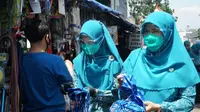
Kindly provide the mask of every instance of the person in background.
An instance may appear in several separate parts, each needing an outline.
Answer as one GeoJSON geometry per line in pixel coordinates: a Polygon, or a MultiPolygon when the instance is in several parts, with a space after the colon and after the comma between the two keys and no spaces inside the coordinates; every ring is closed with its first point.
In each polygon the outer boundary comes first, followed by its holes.
{"type": "Polygon", "coordinates": [[[26,53],[23,57],[22,68],[22,72],[20,75],[20,93],[22,97],[23,111],[24,112],[65,112],[66,110],[66,105],[63,93],[61,91],[61,85],[68,84],[66,85],[71,85],[72,81],[72,77],[70,75],[64,62],[60,56],[54,55],[46,53],[46,51],[50,42],[50,37],[48,36],[49,32],[49,27],[48,29],[47,23],[37,19],[33,19],[31,23],[26,25],[25,30],[25,34],[27,39],[29,40],[31,44],[31,48],[28,53],[26,53]]]}
{"type": "Polygon", "coordinates": [[[186,40],[185,42],[184,40],[184,45],[187,51],[190,51],[190,47],[191,47],[190,41],[186,40]]]}
{"type": "Polygon", "coordinates": [[[193,44],[190,49],[192,50],[190,50],[193,55],[194,59],[194,63],[197,69],[197,71],[199,71],[200,73],[200,66],[199,68],[200,64],[200,42],[197,42],[193,44]]]}
{"type": "Polygon", "coordinates": [[[75,73],[74,82],[75,87],[84,88],[88,88],[91,96],[90,103],[90,112],[109,112],[109,109],[113,102],[117,100],[118,98],[117,94],[118,82],[116,77],[118,76],[121,71],[122,65],[123,63],[116,47],[105,25],[99,21],[93,20],[89,20],[83,24],[78,41],[81,47],[82,51],[77,57],[73,60],[75,73]]]}
{"type": "Polygon", "coordinates": [[[195,58],[195,56],[194,54],[191,50],[191,45],[190,41],[186,40],[185,42],[184,40],[184,45],[186,49],[192,60],[193,62],[195,58]]]}
{"type": "Polygon", "coordinates": [[[137,87],[144,92],[146,111],[149,112],[155,111],[156,112],[162,111],[163,112],[188,112],[192,111],[195,103],[196,92],[195,89],[195,85],[200,82],[200,79],[192,61],[186,50],[183,45],[176,27],[175,21],[172,15],[162,11],[158,11],[148,15],[141,27],[141,35],[147,48],[140,48],[133,51],[131,53],[124,63],[124,71],[135,76],[136,82],[137,87]]]}
{"type": "MultiPolygon", "coordinates": [[[[199,75],[200,73],[200,43],[198,40],[197,42],[193,44],[191,48],[191,52],[194,56],[194,61],[193,61],[197,71],[198,71],[199,75]]],[[[200,82],[198,85],[197,83],[196,90],[197,94],[196,99],[196,103],[200,103],[200,82]]]]}

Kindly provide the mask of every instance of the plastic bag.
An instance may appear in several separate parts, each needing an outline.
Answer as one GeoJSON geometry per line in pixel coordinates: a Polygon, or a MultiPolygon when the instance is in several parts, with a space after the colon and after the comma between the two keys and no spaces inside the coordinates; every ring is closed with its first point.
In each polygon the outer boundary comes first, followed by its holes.
{"type": "Polygon", "coordinates": [[[88,91],[83,89],[77,88],[70,88],[66,91],[68,92],[68,97],[69,95],[70,100],[74,102],[74,106],[73,107],[70,103],[70,112],[88,112],[89,108],[89,103],[90,95],[88,91]]]}
{"type": "Polygon", "coordinates": [[[123,81],[122,85],[119,90],[119,99],[121,100],[119,100],[113,103],[111,107],[110,106],[110,111],[113,112],[145,112],[145,106],[143,100],[144,102],[144,99],[142,91],[139,91],[136,86],[134,77],[132,76],[134,75],[126,75],[123,77],[123,81]],[[126,98],[120,99],[121,96],[121,95],[128,96],[127,98],[126,98]]]}

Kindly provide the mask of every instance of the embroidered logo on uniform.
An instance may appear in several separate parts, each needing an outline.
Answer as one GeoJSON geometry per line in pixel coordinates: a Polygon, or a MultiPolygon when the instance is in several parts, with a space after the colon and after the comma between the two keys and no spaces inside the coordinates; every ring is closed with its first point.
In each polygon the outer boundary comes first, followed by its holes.
{"type": "Polygon", "coordinates": [[[174,68],[169,68],[170,73],[171,72],[174,72],[174,68]]]}

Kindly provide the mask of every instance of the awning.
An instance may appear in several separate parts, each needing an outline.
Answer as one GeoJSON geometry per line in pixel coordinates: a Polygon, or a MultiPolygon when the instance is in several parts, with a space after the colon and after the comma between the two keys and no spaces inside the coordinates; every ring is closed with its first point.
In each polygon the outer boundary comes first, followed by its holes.
{"type": "Polygon", "coordinates": [[[104,13],[109,15],[111,18],[110,20],[116,24],[117,25],[121,27],[122,29],[130,31],[131,32],[136,31],[140,28],[138,26],[129,22],[121,17],[119,16],[122,15],[118,12],[109,7],[104,5],[100,3],[95,0],[85,0],[83,4],[83,6],[89,8],[93,10],[104,12],[104,13]]]}
{"type": "Polygon", "coordinates": [[[94,9],[99,11],[111,13],[116,16],[119,16],[120,14],[120,13],[116,11],[111,8],[100,3],[95,0],[87,0],[84,2],[84,6],[86,6],[86,7],[94,9]]]}
{"type": "Polygon", "coordinates": [[[110,15],[113,22],[117,25],[121,26],[122,29],[130,31],[130,32],[134,32],[139,30],[139,26],[136,25],[131,23],[128,21],[124,19],[119,16],[116,16],[110,13],[108,14],[110,15]]]}

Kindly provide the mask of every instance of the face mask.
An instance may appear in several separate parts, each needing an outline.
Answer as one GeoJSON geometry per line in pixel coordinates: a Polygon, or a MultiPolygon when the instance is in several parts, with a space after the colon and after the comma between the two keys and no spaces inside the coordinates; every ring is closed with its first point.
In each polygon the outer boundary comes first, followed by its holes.
{"type": "Polygon", "coordinates": [[[160,36],[153,34],[149,34],[144,37],[144,42],[147,47],[147,49],[151,51],[152,52],[154,52],[160,49],[163,44],[164,40],[162,36],[160,36]]]}
{"type": "Polygon", "coordinates": [[[97,53],[98,49],[99,51],[100,46],[97,44],[82,44],[81,47],[87,55],[95,55],[93,54],[97,53]]]}

